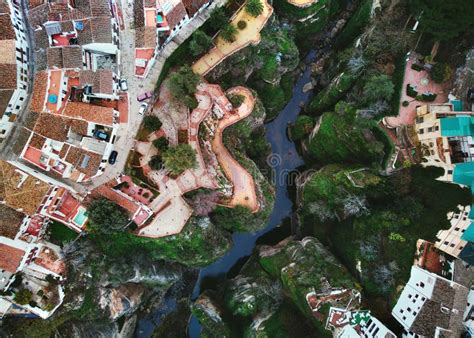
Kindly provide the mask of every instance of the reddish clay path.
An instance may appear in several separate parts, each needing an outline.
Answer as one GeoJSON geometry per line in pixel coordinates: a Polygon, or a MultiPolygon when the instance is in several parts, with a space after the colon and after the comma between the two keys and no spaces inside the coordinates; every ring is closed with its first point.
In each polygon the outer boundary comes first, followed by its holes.
{"type": "Polygon", "coordinates": [[[437,93],[436,99],[432,103],[442,103],[446,102],[449,91],[449,84],[436,84],[431,78],[426,70],[417,71],[410,68],[418,56],[413,53],[409,58],[406,64],[401,98],[400,102],[399,115],[395,117],[385,117],[384,122],[388,127],[393,128],[403,125],[413,125],[416,115],[416,107],[428,103],[418,101],[407,95],[406,90],[407,84],[415,85],[419,94],[427,92],[437,93]],[[403,107],[402,102],[407,101],[410,103],[407,107],[403,107]],[[427,80],[429,81],[424,84],[423,82],[427,80]]]}
{"type": "Polygon", "coordinates": [[[229,90],[227,94],[243,95],[245,99],[241,106],[230,113],[226,112],[223,118],[219,121],[214,138],[211,142],[213,151],[216,155],[220,165],[228,178],[233,184],[233,195],[229,205],[234,206],[241,205],[246,207],[256,213],[259,209],[259,204],[257,199],[255,183],[251,174],[235,160],[224,145],[222,140],[224,129],[233,124],[250,115],[254,108],[255,100],[249,89],[242,87],[236,87],[229,90]]]}

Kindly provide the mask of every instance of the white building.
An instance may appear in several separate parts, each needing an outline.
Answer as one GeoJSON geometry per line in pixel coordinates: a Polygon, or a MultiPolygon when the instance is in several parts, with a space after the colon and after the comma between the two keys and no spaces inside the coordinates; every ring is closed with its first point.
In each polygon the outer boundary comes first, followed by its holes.
{"type": "Polygon", "coordinates": [[[29,54],[29,48],[26,34],[27,32],[19,3],[11,0],[0,0],[0,24],[2,28],[0,39],[0,72],[2,75],[2,80],[0,84],[0,138],[5,138],[18,118],[24,108],[27,101],[28,82],[30,75],[28,70],[29,54]]]}

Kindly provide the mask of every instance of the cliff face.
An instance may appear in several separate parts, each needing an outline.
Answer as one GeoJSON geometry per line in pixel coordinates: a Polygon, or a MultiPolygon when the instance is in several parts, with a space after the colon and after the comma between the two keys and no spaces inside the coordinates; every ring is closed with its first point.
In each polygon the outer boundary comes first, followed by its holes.
{"type": "Polygon", "coordinates": [[[223,323],[227,323],[227,328],[238,334],[240,329],[231,326],[235,320],[246,323],[244,330],[248,336],[266,337],[276,332],[290,332],[294,330],[305,333],[311,327],[323,336],[327,333],[323,329],[325,320],[323,311],[317,320],[307,301],[307,295],[312,292],[319,294],[329,293],[333,290],[354,289],[356,284],[347,271],[321,243],[312,237],[307,237],[300,241],[289,238],[273,246],[263,246],[257,247],[253,255],[244,266],[236,277],[227,281],[223,289],[215,291],[211,302],[209,296],[210,292],[204,293],[193,306],[200,309],[198,318],[203,326],[205,332],[214,332],[216,326],[222,327],[223,323]],[[301,324],[297,327],[290,325],[296,317],[301,324]],[[280,322],[281,316],[287,316],[287,320],[280,322]]]}

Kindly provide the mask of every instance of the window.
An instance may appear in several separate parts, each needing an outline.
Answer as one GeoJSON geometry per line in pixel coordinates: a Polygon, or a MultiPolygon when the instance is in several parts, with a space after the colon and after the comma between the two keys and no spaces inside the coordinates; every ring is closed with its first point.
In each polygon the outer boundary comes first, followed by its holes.
{"type": "Polygon", "coordinates": [[[422,282],[420,282],[420,287],[424,288],[423,287],[426,285],[422,282]]]}
{"type": "Polygon", "coordinates": [[[433,132],[433,127],[429,127],[428,130],[428,132],[433,132]]]}
{"type": "Polygon", "coordinates": [[[453,230],[458,231],[461,229],[458,227],[457,227],[453,230]]]}
{"type": "Polygon", "coordinates": [[[425,133],[424,132],[424,129],[422,128],[420,129],[419,129],[418,133],[421,134],[425,133]]]}
{"type": "MultiPolygon", "coordinates": [[[[448,175],[451,175],[453,172],[453,170],[448,170],[448,175]]],[[[457,216],[456,218],[458,218],[457,216]]]]}
{"type": "Polygon", "coordinates": [[[450,247],[454,247],[455,245],[456,244],[452,243],[451,242],[450,247]]]}
{"type": "Polygon", "coordinates": [[[438,131],[439,130],[439,126],[435,126],[435,131],[438,131]]]}

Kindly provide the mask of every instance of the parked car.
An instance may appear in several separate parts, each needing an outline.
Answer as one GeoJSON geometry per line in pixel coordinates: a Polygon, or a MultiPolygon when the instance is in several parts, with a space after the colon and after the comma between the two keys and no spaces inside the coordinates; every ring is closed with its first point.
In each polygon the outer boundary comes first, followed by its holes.
{"type": "Polygon", "coordinates": [[[139,115],[144,115],[144,114],[146,111],[148,107],[148,104],[147,103],[143,103],[140,105],[139,112],[138,110],[139,115]]]}
{"type": "Polygon", "coordinates": [[[109,136],[108,134],[100,130],[95,130],[93,134],[94,137],[100,140],[102,140],[107,141],[109,136]]]}
{"type": "Polygon", "coordinates": [[[118,152],[114,150],[113,150],[110,155],[108,160],[109,164],[113,165],[114,164],[115,164],[118,154],[118,152]]]}
{"type": "Polygon", "coordinates": [[[123,91],[127,91],[128,89],[128,85],[126,79],[122,79],[119,81],[120,89],[123,91]]]}
{"type": "Polygon", "coordinates": [[[153,94],[152,92],[145,92],[145,93],[138,95],[137,98],[138,101],[141,102],[150,98],[154,95],[153,94]]]}

